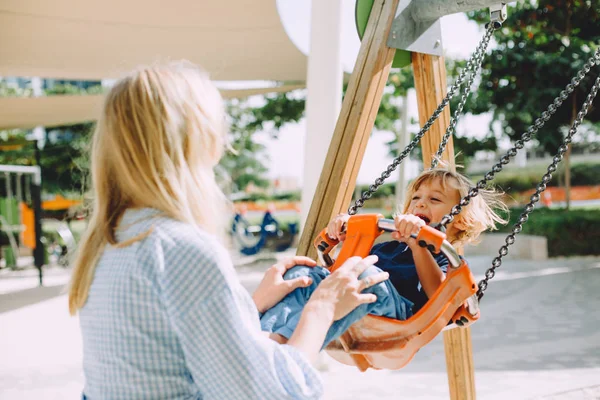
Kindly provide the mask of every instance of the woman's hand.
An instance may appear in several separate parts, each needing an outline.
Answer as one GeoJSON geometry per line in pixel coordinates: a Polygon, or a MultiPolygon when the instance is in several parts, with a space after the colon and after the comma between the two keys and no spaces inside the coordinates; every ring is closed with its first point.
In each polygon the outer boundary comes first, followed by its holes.
{"type": "Polygon", "coordinates": [[[328,224],[327,229],[327,235],[332,239],[342,241],[345,239],[345,225],[351,216],[347,214],[339,214],[328,224]]]}
{"type": "Polygon", "coordinates": [[[339,268],[328,277],[321,282],[307,303],[307,307],[319,304],[317,307],[332,307],[334,321],[341,319],[361,304],[371,303],[377,300],[375,294],[366,294],[360,293],[365,289],[388,279],[389,275],[386,271],[368,277],[359,281],[358,276],[378,260],[378,256],[372,255],[363,259],[360,257],[351,257],[339,268]]]}
{"type": "Polygon", "coordinates": [[[414,215],[410,214],[401,214],[394,217],[396,231],[391,234],[391,237],[402,242],[404,242],[410,245],[416,243],[413,237],[412,239],[410,235],[416,235],[422,227],[426,225],[425,221],[418,217],[414,215]]]}
{"type": "Polygon", "coordinates": [[[264,276],[258,287],[255,291],[252,297],[256,305],[259,312],[264,312],[272,307],[279,302],[288,294],[297,288],[306,287],[313,283],[309,277],[301,277],[287,281],[283,279],[284,272],[297,265],[305,265],[311,267],[316,266],[316,262],[308,257],[296,256],[281,261],[271,267],[266,271],[264,276]]]}

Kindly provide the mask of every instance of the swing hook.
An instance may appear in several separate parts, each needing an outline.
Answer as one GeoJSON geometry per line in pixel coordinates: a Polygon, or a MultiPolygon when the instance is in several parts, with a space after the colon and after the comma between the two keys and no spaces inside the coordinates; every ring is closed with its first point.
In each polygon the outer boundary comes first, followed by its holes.
{"type": "Polygon", "coordinates": [[[490,22],[486,25],[486,29],[488,28],[489,24],[493,24],[492,25],[495,30],[502,28],[502,24],[507,18],[507,8],[506,3],[499,3],[489,7],[490,15],[490,22]]]}

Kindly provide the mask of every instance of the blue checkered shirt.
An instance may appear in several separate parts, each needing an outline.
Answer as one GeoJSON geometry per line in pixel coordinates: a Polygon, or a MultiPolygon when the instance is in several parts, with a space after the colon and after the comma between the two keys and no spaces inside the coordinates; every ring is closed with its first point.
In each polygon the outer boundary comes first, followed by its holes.
{"type": "Polygon", "coordinates": [[[241,286],[226,250],[214,237],[191,226],[162,216],[154,209],[127,210],[120,224],[117,238],[120,243],[151,230],[148,236],[125,247],[107,246],[99,261],[86,305],[79,311],[83,342],[83,366],[85,377],[84,393],[88,399],[217,399],[221,400],[276,399],[321,399],[323,389],[319,374],[294,347],[276,344],[261,333],[257,310],[248,292],[241,286]]]}

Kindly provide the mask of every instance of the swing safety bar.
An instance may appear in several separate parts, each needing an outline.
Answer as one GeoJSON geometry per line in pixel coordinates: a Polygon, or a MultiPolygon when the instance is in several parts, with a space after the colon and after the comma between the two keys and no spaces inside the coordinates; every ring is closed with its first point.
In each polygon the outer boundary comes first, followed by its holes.
{"type": "MultiPolygon", "coordinates": [[[[442,253],[448,258],[449,266],[445,280],[422,308],[407,320],[403,321],[378,316],[368,315],[354,324],[338,339],[329,344],[326,349],[333,358],[342,363],[357,366],[361,372],[371,368],[378,369],[400,369],[410,361],[418,350],[429,342],[442,331],[457,327],[465,327],[479,319],[479,304],[476,296],[477,284],[468,266],[451,244],[447,241],[445,233],[428,226],[421,228],[415,239],[420,245],[436,253],[442,253]]],[[[362,214],[351,216],[347,223],[346,234],[342,247],[337,258],[333,260],[329,255],[331,251],[339,242],[328,237],[325,228],[314,241],[320,259],[333,272],[349,258],[353,256],[367,257],[376,238],[386,231],[395,231],[394,221],[377,214],[362,214]]]]}

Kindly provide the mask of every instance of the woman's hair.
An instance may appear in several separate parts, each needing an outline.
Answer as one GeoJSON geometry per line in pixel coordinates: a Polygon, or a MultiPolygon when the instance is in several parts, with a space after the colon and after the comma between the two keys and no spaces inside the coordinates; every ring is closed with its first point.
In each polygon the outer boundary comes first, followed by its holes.
{"type": "Polygon", "coordinates": [[[72,315],[85,304],[94,275],[96,265],[105,245],[117,245],[116,230],[123,213],[129,208],[147,207],[157,209],[170,218],[192,224],[217,235],[224,226],[226,199],[215,181],[213,169],[220,159],[227,144],[224,106],[219,92],[202,70],[189,62],[172,62],[139,68],[117,82],[108,93],[92,140],[91,167],[94,206],[88,228],[79,247],[75,261],[69,295],[69,309],[72,315]]]}
{"type": "MultiPolygon", "coordinates": [[[[455,217],[455,221],[460,220],[461,224],[454,224],[458,232],[456,236],[448,239],[454,244],[476,243],[481,233],[487,230],[496,230],[496,224],[506,224],[507,220],[498,214],[497,210],[508,211],[507,207],[501,198],[503,194],[492,189],[479,189],[478,195],[472,198],[467,206],[462,207],[462,212],[455,217]]],[[[465,176],[448,168],[446,164],[440,163],[438,167],[423,172],[411,182],[408,188],[402,211],[405,214],[411,203],[412,196],[424,183],[439,182],[445,192],[448,188],[457,189],[462,200],[474,186],[465,176]]]]}

